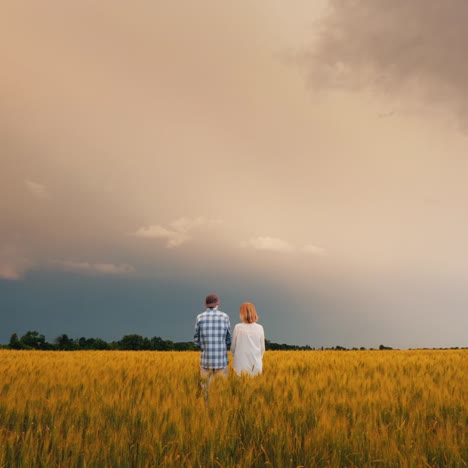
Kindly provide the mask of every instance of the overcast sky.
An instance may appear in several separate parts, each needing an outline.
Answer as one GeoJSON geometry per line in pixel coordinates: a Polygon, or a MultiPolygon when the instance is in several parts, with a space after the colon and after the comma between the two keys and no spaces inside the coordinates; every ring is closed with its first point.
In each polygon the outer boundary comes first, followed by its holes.
{"type": "Polygon", "coordinates": [[[4,1],[0,18],[0,186],[0,343],[6,343],[12,333],[36,329],[52,340],[60,334],[117,339],[130,332],[180,341],[191,341],[196,314],[203,310],[205,295],[214,291],[221,296],[221,308],[237,323],[240,303],[255,302],[267,336],[272,341],[315,346],[350,346],[439,347],[468,345],[468,183],[468,67],[466,59],[468,5],[465,0],[453,0],[449,6],[438,0],[358,0],[219,2],[212,0],[193,2],[140,1],[22,2],[4,1]]]}

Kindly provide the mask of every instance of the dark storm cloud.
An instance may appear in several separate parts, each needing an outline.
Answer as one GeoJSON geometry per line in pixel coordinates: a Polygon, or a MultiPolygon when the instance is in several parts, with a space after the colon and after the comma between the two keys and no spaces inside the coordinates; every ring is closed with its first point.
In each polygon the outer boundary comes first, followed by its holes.
{"type": "Polygon", "coordinates": [[[466,59],[468,4],[465,0],[453,0],[449,2],[434,0],[330,0],[330,9],[328,15],[324,17],[316,47],[303,55],[308,71],[311,85],[315,87],[351,89],[370,88],[393,95],[410,93],[427,104],[444,104],[466,123],[468,116],[468,63],[466,59]]]}

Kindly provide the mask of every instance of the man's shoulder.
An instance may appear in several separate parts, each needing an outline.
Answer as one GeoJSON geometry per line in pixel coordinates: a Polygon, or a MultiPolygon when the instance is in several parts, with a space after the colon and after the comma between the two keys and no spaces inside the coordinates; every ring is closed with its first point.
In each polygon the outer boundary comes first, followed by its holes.
{"type": "Polygon", "coordinates": [[[229,320],[229,317],[227,313],[217,310],[214,313],[210,311],[206,311],[202,312],[197,315],[197,321],[201,320],[205,318],[212,319],[216,319],[221,318],[225,320],[229,320]]]}

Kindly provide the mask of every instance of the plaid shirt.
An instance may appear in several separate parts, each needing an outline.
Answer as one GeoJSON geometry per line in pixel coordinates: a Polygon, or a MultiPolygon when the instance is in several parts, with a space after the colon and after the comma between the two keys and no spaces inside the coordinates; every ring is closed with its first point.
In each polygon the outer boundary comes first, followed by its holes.
{"type": "Polygon", "coordinates": [[[201,349],[200,366],[209,369],[218,369],[226,367],[228,364],[227,350],[231,343],[231,336],[230,321],[227,314],[216,309],[218,308],[208,308],[205,312],[198,314],[195,327],[194,344],[201,349]]]}

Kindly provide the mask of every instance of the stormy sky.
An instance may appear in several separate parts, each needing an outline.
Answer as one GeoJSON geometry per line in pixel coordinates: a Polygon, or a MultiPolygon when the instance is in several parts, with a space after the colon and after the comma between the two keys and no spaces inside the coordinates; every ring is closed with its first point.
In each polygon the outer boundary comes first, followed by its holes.
{"type": "Polygon", "coordinates": [[[272,341],[315,346],[418,347],[467,346],[468,328],[468,215],[468,66],[463,52],[468,40],[466,1],[454,0],[449,5],[437,0],[365,0],[218,2],[113,1],[66,3],[56,0],[16,2],[4,1],[0,18],[0,183],[0,343],[6,343],[12,333],[36,329],[52,341],[58,334],[116,339],[129,332],[179,341],[192,340],[194,321],[207,293],[219,293],[223,309],[236,324],[241,302],[255,302],[267,336],[272,341]]]}

